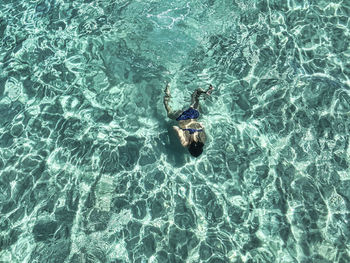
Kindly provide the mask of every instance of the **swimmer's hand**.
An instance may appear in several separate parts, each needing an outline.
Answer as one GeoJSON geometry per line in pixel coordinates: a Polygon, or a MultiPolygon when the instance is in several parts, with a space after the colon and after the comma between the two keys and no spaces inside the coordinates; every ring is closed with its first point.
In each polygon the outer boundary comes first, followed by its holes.
{"type": "Polygon", "coordinates": [[[204,98],[204,100],[209,96],[210,96],[212,92],[214,89],[214,88],[210,83],[209,89],[208,87],[207,91],[203,92],[206,94],[204,95],[208,95],[204,98]]]}
{"type": "Polygon", "coordinates": [[[205,93],[206,93],[206,95],[210,96],[212,92],[214,89],[214,87],[210,84],[209,88],[208,89],[205,93]]]}

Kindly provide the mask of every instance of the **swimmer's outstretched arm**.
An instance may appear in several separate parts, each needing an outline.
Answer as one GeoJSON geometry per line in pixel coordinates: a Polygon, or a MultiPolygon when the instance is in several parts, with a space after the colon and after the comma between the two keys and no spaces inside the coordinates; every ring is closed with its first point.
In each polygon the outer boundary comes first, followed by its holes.
{"type": "Polygon", "coordinates": [[[191,107],[195,109],[198,109],[199,103],[199,97],[203,94],[205,94],[210,95],[212,91],[214,88],[211,84],[208,89],[205,92],[203,89],[199,88],[194,91],[191,97],[191,107]]]}
{"type": "Polygon", "coordinates": [[[169,105],[170,99],[170,90],[169,85],[168,83],[164,91],[165,93],[163,102],[167,112],[167,116],[171,119],[175,119],[174,120],[180,115],[182,111],[181,110],[175,111],[173,111],[169,105]]]}

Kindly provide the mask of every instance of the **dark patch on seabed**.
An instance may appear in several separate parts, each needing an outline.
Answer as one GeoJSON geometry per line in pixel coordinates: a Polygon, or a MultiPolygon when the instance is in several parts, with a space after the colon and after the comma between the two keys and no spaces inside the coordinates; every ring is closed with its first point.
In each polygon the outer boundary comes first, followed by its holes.
{"type": "Polygon", "coordinates": [[[0,8],[0,262],[150,262],[198,262],[219,263],[224,262],[343,263],[350,262],[349,248],[350,228],[350,150],[349,145],[350,123],[350,34],[349,29],[350,1],[289,0],[207,1],[47,0],[19,1],[1,0],[0,8]],[[171,126],[176,124],[167,119],[162,100],[166,83],[170,83],[172,95],[171,106],[176,109],[189,107],[191,93],[198,87],[206,88],[211,83],[216,87],[211,97],[201,101],[200,121],[204,123],[208,137],[203,154],[198,158],[192,158],[180,144],[171,126]]]}

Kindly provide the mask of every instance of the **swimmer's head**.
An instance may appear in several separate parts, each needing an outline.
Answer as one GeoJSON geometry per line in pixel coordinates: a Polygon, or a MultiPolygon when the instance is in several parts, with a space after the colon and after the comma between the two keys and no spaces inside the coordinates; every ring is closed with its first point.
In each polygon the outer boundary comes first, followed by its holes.
{"type": "Polygon", "coordinates": [[[202,154],[203,150],[204,143],[203,145],[203,143],[198,141],[198,142],[193,141],[189,146],[188,149],[191,155],[195,157],[197,157],[202,154]]]}

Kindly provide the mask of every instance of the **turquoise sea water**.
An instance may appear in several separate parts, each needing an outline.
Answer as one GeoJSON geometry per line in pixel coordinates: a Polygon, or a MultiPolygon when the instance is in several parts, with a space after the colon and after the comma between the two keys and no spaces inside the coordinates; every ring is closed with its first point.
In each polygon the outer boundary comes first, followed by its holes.
{"type": "Polygon", "coordinates": [[[63,0],[1,0],[0,8],[0,262],[137,262],[141,263],[190,262],[260,262],[303,263],[350,262],[350,79],[350,47],[350,1],[282,0],[189,1],[63,0]],[[205,124],[208,141],[200,158],[193,158],[179,143],[171,127],[176,124],[167,118],[162,101],[165,83],[170,83],[172,94],[171,106],[176,109],[189,106],[191,93],[198,87],[206,88],[211,82],[216,89],[212,96],[201,103],[201,122],[205,124]]]}

